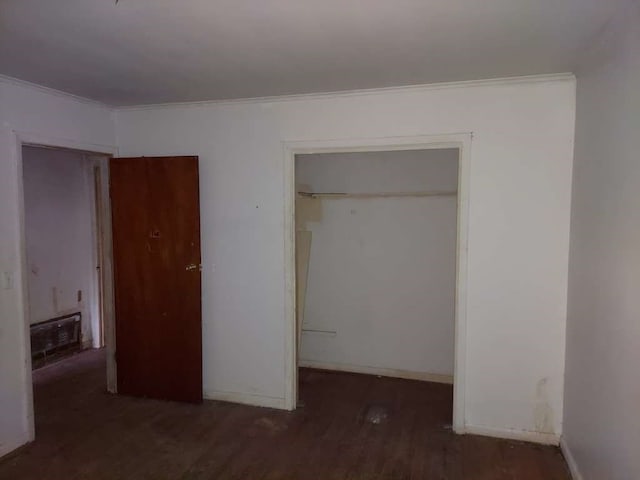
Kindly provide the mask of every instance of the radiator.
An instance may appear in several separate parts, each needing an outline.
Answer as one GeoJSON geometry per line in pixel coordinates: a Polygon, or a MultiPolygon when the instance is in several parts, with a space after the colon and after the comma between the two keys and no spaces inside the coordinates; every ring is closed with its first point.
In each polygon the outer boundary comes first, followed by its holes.
{"type": "Polygon", "coordinates": [[[79,348],[81,345],[81,314],[80,312],[33,324],[30,326],[31,350],[32,358],[46,357],[46,356],[59,351],[74,348],[79,348]]]}

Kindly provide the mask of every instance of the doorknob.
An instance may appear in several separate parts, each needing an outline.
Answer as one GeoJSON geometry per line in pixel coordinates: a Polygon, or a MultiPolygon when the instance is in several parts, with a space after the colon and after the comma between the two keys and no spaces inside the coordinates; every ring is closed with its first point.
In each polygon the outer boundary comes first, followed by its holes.
{"type": "Polygon", "coordinates": [[[194,264],[190,264],[185,267],[186,272],[187,271],[193,271],[197,269],[198,271],[202,271],[202,267],[200,263],[199,265],[194,264]]]}

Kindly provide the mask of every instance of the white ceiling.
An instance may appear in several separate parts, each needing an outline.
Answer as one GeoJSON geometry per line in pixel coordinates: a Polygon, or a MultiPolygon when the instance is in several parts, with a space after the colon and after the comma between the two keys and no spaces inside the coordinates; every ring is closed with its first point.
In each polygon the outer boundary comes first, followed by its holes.
{"type": "Polygon", "coordinates": [[[571,71],[580,51],[600,31],[612,14],[618,0],[118,0],[31,0],[0,0],[0,73],[115,105],[124,105],[222,99],[368,88],[571,71]]]}

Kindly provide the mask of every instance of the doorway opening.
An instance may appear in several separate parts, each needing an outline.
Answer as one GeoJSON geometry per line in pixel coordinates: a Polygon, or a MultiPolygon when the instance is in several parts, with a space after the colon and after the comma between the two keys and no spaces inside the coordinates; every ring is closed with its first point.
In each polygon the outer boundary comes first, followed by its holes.
{"type": "Polygon", "coordinates": [[[456,135],[443,138],[397,139],[362,142],[298,142],[287,145],[290,187],[290,240],[294,247],[286,271],[289,290],[290,326],[293,330],[290,409],[308,404],[314,391],[313,382],[335,382],[346,399],[350,376],[370,390],[372,403],[363,406],[362,415],[375,423],[397,407],[391,399],[399,388],[425,398],[437,399],[439,416],[435,421],[451,425],[457,433],[464,433],[464,353],[467,215],[468,205],[468,153],[471,135],[456,135]]]}
{"type": "Polygon", "coordinates": [[[154,381],[164,390],[180,386],[189,397],[172,399],[197,402],[202,400],[200,250],[198,170],[198,157],[165,157],[113,158],[114,152],[105,147],[102,152],[75,149],[75,145],[59,146],[53,141],[35,142],[27,135],[16,135],[20,195],[21,277],[25,331],[26,402],[29,407],[27,420],[31,438],[35,438],[35,405],[42,398],[40,411],[49,411],[57,398],[64,415],[44,415],[47,432],[65,428],[65,421],[79,421],[73,405],[63,404],[65,398],[82,401],[87,386],[94,393],[101,383],[111,393],[171,398],[166,392],[133,392],[119,386],[125,376],[154,381]],[[131,283],[140,277],[146,288],[144,297],[136,296],[138,311],[131,309],[131,283]],[[172,328],[155,329],[165,334],[145,335],[153,328],[141,324],[140,317],[166,321],[172,328]],[[143,370],[134,370],[130,361],[141,348],[157,364],[146,370],[151,361],[142,362],[143,370]],[[128,340],[120,345],[118,363],[116,359],[116,311],[119,319],[118,335],[128,340]],[[29,374],[29,366],[47,364],[29,374]],[[125,259],[135,249],[137,254],[125,259]]]}
{"type": "Polygon", "coordinates": [[[78,151],[25,145],[22,149],[25,242],[27,267],[28,319],[30,327],[32,365],[33,369],[49,364],[73,352],[104,347],[105,343],[103,305],[103,281],[100,273],[102,260],[102,201],[99,190],[101,158],[78,151]]]}
{"type": "Polygon", "coordinates": [[[34,401],[38,399],[39,392],[53,388],[65,388],[64,383],[70,377],[61,373],[90,367],[100,369],[103,376],[106,369],[105,345],[107,341],[105,310],[105,279],[103,275],[105,216],[105,202],[102,189],[103,173],[109,158],[106,154],[95,154],[79,150],[24,144],[21,149],[24,251],[26,295],[25,319],[30,347],[34,401]]]}

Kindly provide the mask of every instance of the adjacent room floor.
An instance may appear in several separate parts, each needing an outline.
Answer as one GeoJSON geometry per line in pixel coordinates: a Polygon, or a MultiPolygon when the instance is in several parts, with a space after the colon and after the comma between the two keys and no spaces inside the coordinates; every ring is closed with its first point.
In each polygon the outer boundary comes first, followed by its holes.
{"type": "Polygon", "coordinates": [[[477,479],[566,480],[570,478],[563,459],[557,448],[472,436],[457,436],[450,430],[452,387],[440,384],[302,369],[300,390],[304,406],[293,413],[212,401],[191,405],[115,396],[105,393],[105,360],[103,351],[89,351],[33,373],[37,441],[0,462],[0,479],[70,480],[75,479],[305,479],[425,479],[472,480],[477,479]]]}

